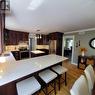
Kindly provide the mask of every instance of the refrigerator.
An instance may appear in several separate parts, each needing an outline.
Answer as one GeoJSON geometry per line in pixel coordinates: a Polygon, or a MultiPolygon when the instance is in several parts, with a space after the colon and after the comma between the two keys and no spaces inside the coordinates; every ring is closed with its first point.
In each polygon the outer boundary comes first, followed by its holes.
{"type": "Polygon", "coordinates": [[[56,43],[57,45],[57,41],[55,40],[50,40],[49,43],[49,53],[52,54],[56,54],[56,50],[57,46],[56,43]]]}

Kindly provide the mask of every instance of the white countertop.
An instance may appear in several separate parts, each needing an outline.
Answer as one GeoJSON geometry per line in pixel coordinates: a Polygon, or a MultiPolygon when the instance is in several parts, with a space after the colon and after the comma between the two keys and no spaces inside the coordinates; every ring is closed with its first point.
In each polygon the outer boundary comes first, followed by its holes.
{"type": "Polygon", "coordinates": [[[0,86],[4,85],[5,84],[9,83],[23,77],[36,72],[43,69],[51,66],[57,64],[57,63],[68,59],[68,58],[52,54],[48,55],[42,56],[39,57],[31,58],[23,60],[13,62],[9,63],[6,63],[0,64],[0,86]]]}
{"type": "Polygon", "coordinates": [[[44,51],[36,50],[35,51],[31,51],[32,53],[37,54],[46,53],[44,51]]]}

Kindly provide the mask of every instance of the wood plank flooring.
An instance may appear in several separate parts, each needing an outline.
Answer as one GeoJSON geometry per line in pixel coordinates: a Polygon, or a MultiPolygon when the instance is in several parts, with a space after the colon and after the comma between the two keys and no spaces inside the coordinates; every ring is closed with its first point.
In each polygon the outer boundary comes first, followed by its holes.
{"type": "MultiPolygon", "coordinates": [[[[70,61],[65,61],[63,64],[64,67],[68,68],[67,79],[67,86],[65,86],[64,82],[61,86],[61,90],[59,92],[57,89],[57,95],[70,95],[70,90],[76,79],[82,74],[84,74],[83,71],[83,70],[77,68],[77,66],[70,63],[68,62],[70,61]]],[[[44,95],[42,92],[40,95],[44,95]]],[[[50,95],[54,95],[52,92],[50,95]]]]}

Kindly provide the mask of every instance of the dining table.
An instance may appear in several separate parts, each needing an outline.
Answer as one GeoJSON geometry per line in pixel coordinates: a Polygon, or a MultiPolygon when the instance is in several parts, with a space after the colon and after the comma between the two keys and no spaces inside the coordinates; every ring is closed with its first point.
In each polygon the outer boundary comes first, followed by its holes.
{"type": "Polygon", "coordinates": [[[61,56],[54,54],[48,54],[50,55],[46,55],[32,58],[25,59],[17,61],[11,61],[3,63],[0,63],[0,95],[17,95],[16,84],[18,82],[34,75],[37,73],[39,73],[39,72],[52,67],[52,66],[59,65],[61,61],[62,62],[65,63],[63,62],[69,58],[61,56]]]}

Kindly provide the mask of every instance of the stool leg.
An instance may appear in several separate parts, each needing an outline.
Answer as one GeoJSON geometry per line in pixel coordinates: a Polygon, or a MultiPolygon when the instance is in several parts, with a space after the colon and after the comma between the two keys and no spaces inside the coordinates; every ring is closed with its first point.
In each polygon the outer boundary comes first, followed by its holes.
{"type": "Polygon", "coordinates": [[[48,95],[48,84],[45,89],[46,91],[45,90],[45,95],[48,95]]]}
{"type": "Polygon", "coordinates": [[[65,71],[65,86],[67,86],[67,73],[65,71]]]}
{"type": "Polygon", "coordinates": [[[61,79],[60,75],[58,78],[58,83],[59,89],[60,91],[60,77],[61,79]]]}
{"type": "Polygon", "coordinates": [[[54,91],[55,95],[56,95],[56,81],[54,79],[54,91]]]}

